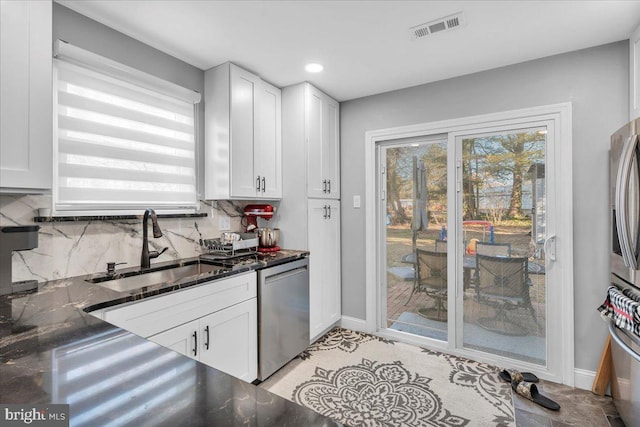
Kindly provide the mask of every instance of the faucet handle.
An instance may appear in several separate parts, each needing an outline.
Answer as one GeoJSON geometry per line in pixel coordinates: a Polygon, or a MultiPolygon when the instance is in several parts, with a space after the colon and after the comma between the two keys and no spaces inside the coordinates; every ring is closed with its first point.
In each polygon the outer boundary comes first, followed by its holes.
{"type": "Polygon", "coordinates": [[[149,254],[149,258],[151,259],[159,257],[161,254],[168,250],[168,247],[164,247],[160,252],[156,251],[150,251],[149,254]]]}
{"type": "Polygon", "coordinates": [[[109,275],[115,274],[115,267],[118,265],[122,265],[127,264],[126,262],[122,262],[118,263],[114,262],[107,262],[107,274],[111,274],[109,275]]]}

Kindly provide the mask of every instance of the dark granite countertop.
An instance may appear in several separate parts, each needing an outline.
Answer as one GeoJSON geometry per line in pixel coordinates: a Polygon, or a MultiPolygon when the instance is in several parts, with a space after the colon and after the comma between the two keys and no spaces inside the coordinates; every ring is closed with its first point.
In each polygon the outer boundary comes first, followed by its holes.
{"type": "MultiPolygon", "coordinates": [[[[104,424],[167,426],[253,425],[268,426],[338,425],[333,421],[308,409],[125,331],[90,315],[85,310],[143,298],[198,284],[214,279],[283,263],[306,256],[309,252],[284,250],[276,254],[258,255],[252,263],[233,269],[224,269],[192,279],[121,292],[85,281],[95,275],[44,282],[33,292],[0,296],[0,403],[32,405],[59,403],[69,403],[71,425],[99,426],[104,424]]],[[[184,263],[197,263],[197,257],[180,261],[184,263]]]]}

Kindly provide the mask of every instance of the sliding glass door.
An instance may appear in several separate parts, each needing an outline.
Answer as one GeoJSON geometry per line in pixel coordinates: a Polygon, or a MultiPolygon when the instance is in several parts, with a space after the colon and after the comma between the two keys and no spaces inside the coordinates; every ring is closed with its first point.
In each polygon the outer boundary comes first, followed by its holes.
{"type": "Polygon", "coordinates": [[[549,330],[548,325],[561,320],[560,292],[558,274],[553,268],[555,237],[548,232],[556,229],[554,146],[553,121],[536,121],[406,139],[387,140],[378,144],[379,237],[380,283],[378,296],[380,317],[379,328],[389,335],[453,350],[457,353],[481,360],[514,366],[553,373],[559,370],[562,344],[559,331],[549,330]]]}
{"type": "Polygon", "coordinates": [[[458,195],[457,225],[460,232],[457,241],[462,257],[462,303],[463,307],[462,344],[466,348],[543,366],[547,364],[546,319],[546,284],[544,247],[547,221],[546,202],[546,167],[547,127],[543,126],[523,129],[509,129],[501,131],[458,136],[456,142],[460,155],[458,178],[462,188],[458,195]]]}
{"type": "Polygon", "coordinates": [[[447,138],[433,138],[418,140],[404,141],[399,144],[383,146],[380,152],[384,171],[384,192],[385,202],[383,207],[386,277],[385,295],[386,307],[386,327],[392,330],[401,331],[442,341],[447,341],[448,298],[447,253],[447,138]]]}

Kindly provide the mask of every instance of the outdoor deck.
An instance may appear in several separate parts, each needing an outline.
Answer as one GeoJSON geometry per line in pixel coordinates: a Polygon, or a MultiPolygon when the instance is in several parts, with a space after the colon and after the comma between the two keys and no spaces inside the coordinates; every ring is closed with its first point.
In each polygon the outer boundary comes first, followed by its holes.
{"type": "MultiPolygon", "coordinates": [[[[418,314],[420,308],[430,307],[434,306],[434,300],[424,292],[416,292],[407,303],[414,283],[410,280],[402,280],[391,274],[387,274],[387,326],[391,326],[405,312],[418,314]]],[[[530,290],[531,299],[537,318],[537,324],[534,323],[530,313],[524,308],[508,311],[509,318],[527,327],[531,336],[544,336],[545,312],[544,299],[539,297],[544,295],[544,276],[530,275],[533,285],[530,290]]],[[[480,318],[494,316],[496,308],[477,302],[474,297],[473,288],[465,292],[464,322],[474,323],[480,318]]]]}

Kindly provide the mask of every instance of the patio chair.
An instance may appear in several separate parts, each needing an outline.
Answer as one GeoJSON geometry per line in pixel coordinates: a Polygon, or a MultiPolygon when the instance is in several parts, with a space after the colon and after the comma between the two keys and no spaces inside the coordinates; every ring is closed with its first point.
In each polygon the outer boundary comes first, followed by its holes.
{"type": "Polygon", "coordinates": [[[477,301],[497,308],[494,318],[481,318],[477,320],[477,324],[485,329],[505,335],[526,335],[530,329],[508,318],[507,311],[525,307],[530,313],[537,326],[535,311],[531,303],[529,294],[528,257],[502,257],[477,254],[476,259],[479,276],[476,288],[477,301]]]}
{"type": "MultiPolygon", "coordinates": [[[[509,257],[511,256],[511,243],[498,243],[480,242],[476,242],[475,247],[475,254],[494,256],[509,257]]],[[[476,267],[473,272],[473,276],[468,284],[477,284],[479,272],[478,274],[477,261],[476,263],[476,267]]]]}
{"type": "Polygon", "coordinates": [[[447,252],[436,252],[420,249],[416,249],[416,285],[413,292],[424,292],[429,296],[434,299],[434,306],[429,308],[422,308],[418,310],[420,314],[432,320],[443,321],[447,319],[447,309],[446,305],[447,297],[447,252]]]}
{"type": "Polygon", "coordinates": [[[447,252],[447,240],[436,239],[435,242],[435,252],[447,252]]]}

